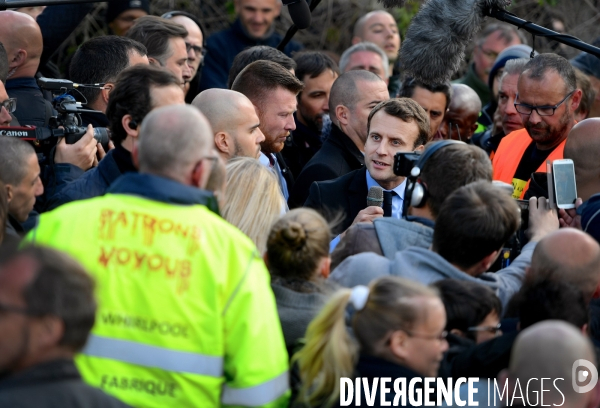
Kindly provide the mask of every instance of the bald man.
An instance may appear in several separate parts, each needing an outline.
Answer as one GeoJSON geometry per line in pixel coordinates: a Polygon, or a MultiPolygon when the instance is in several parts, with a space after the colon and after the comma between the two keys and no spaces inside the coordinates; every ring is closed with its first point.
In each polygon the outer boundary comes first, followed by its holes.
{"type": "Polygon", "coordinates": [[[574,228],[563,228],[549,235],[540,241],[534,251],[532,257],[531,265],[526,275],[526,284],[546,279],[564,280],[574,285],[582,291],[585,299],[588,303],[600,294],[600,245],[589,235],[574,228]]]}
{"type": "Polygon", "coordinates": [[[597,159],[600,149],[600,141],[598,137],[600,130],[600,118],[589,118],[578,123],[571,130],[565,144],[564,157],[573,160],[575,168],[576,184],[579,198],[576,203],[577,210],[559,210],[562,225],[579,228],[593,236],[600,243],[600,165],[597,159]]]}
{"type": "Polygon", "coordinates": [[[514,403],[506,403],[505,398],[499,405],[513,405],[560,406],[566,408],[580,408],[597,407],[600,402],[600,395],[597,384],[592,386],[587,390],[575,390],[574,385],[581,387],[591,383],[593,374],[580,360],[584,360],[595,366],[596,360],[593,346],[589,339],[585,337],[579,329],[565,322],[554,320],[548,320],[536,324],[525,330],[518,336],[513,348],[508,369],[502,371],[498,377],[500,390],[504,387],[505,381],[508,381],[508,398],[512,398],[513,389],[517,397],[514,403]],[[580,372],[587,370],[589,380],[580,383],[580,372]],[[544,383],[540,382],[544,378],[544,383]]]}
{"type": "Polygon", "coordinates": [[[477,122],[482,108],[481,100],[475,91],[467,85],[461,84],[452,84],[452,96],[450,104],[440,127],[436,138],[460,140],[468,142],[475,132],[478,126],[477,122]]]}
{"type": "Polygon", "coordinates": [[[393,16],[389,13],[383,10],[377,10],[368,13],[358,19],[354,27],[354,31],[352,40],[352,44],[368,41],[375,44],[385,52],[389,61],[389,72],[392,73],[394,64],[398,58],[401,42],[397,24],[393,16]]]}
{"type": "Polygon", "coordinates": [[[573,160],[575,166],[576,182],[578,195],[584,201],[586,201],[595,194],[600,193],[600,163],[597,158],[600,154],[600,139],[598,136],[600,133],[600,118],[590,118],[580,122],[573,127],[567,139],[564,150],[564,157],[573,160]]]}
{"type": "Polygon", "coordinates": [[[212,128],[214,136],[214,144],[222,159],[227,161],[238,156],[259,158],[261,150],[260,143],[264,141],[265,137],[259,128],[260,122],[253,105],[246,96],[236,91],[215,88],[203,91],[193,100],[192,105],[198,108],[207,118],[212,128]]]}
{"type": "Polygon", "coordinates": [[[5,45],[9,63],[8,79],[5,85],[8,95],[12,98],[17,98],[19,103],[14,114],[21,125],[31,125],[43,127],[48,125],[49,114],[53,111],[43,96],[34,77],[38,69],[43,47],[43,43],[41,31],[35,20],[27,14],[11,11],[0,11],[0,41],[5,45]]]}

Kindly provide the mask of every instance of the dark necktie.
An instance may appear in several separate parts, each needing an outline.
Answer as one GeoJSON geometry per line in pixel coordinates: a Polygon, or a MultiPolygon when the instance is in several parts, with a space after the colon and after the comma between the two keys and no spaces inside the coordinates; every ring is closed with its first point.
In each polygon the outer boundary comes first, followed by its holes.
{"type": "Polygon", "coordinates": [[[383,203],[384,217],[391,217],[392,215],[392,204],[393,196],[396,195],[395,191],[383,191],[383,203]]]}

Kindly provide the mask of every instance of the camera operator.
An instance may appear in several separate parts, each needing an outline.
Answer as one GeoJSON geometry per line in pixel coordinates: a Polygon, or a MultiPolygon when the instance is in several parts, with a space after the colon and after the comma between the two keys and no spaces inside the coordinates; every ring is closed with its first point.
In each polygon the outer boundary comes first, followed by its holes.
{"type": "MultiPolygon", "coordinates": [[[[31,125],[39,127],[47,127],[51,117],[56,114],[49,101],[45,100],[43,95],[34,77],[39,66],[43,43],[40,29],[35,20],[27,14],[10,11],[0,11],[0,40],[6,48],[9,64],[8,80],[6,82],[6,91],[11,98],[17,98],[19,102],[14,114],[21,125],[31,125]]],[[[61,185],[80,177],[84,171],[95,165],[98,159],[103,157],[103,152],[96,158],[98,149],[96,141],[93,136],[93,130],[91,126],[78,143],[68,144],[62,139],[48,157],[41,158],[42,172],[42,179],[47,190],[51,192],[61,185]]],[[[36,203],[36,208],[40,209],[44,208],[43,201],[36,203]]]]}
{"type": "Polygon", "coordinates": [[[106,111],[112,133],[112,140],[116,147],[108,152],[106,156],[97,167],[87,172],[79,179],[67,185],[56,194],[49,198],[46,208],[50,210],[69,202],[103,195],[113,181],[126,172],[138,172],[130,157],[134,142],[138,137],[138,129],[146,115],[152,110],[163,106],[175,104],[184,104],[184,94],[178,79],[172,74],[166,70],[147,65],[136,65],[125,70],[118,76],[114,88],[111,92],[106,111]]]}
{"type": "Polygon", "coordinates": [[[78,89],[85,99],[87,109],[99,111],[100,113],[85,112],[80,114],[83,126],[91,124],[95,127],[108,127],[109,123],[106,112],[110,92],[114,89],[116,77],[126,68],[138,64],[149,64],[146,47],[137,41],[128,38],[115,36],[101,36],[89,40],[82,44],[74,55],[69,68],[70,79],[74,82],[81,84],[104,84],[103,89],[83,87],[78,89]]]}

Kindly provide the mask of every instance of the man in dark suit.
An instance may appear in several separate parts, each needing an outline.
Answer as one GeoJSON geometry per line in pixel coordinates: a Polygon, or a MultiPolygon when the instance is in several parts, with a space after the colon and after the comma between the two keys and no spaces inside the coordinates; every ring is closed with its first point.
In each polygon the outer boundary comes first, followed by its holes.
{"type": "Polygon", "coordinates": [[[363,150],[367,136],[367,120],[370,112],[379,102],[390,99],[386,83],[376,75],[368,71],[356,70],[342,74],[334,83],[332,87],[329,102],[329,112],[332,123],[331,130],[321,149],[317,152],[304,168],[296,181],[288,202],[291,208],[302,206],[308,196],[311,184],[316,181],[331,180],[335,179],[364,166],[363,150]]]}
{"type": "MultiPolygon", "coordinates": [[[[408,152],[423,149],[429,134],[429,122],[426,112],[413,100],[406,98],[398,98],[379,103],[369,114],[367,124],[368,135],[365,145],[365,167],[351,172],[335,180],[312,183],[305,206],[314,208],[322,213],[328,221],[335,222],[342,216],[341,220],[334,229],[334,234],[341,234],[352,225],[361,222],[372,222],[375,218],[384,216],[384,209],[376,206],[366,206],[366,197],[370,187],[379,186],[384,189],[384,201],[391,204],[387,215],[397,218],[401,218],[406,178],[393,174],[394,155],[398,152],[408,152]]],[[[340,239],[339,235],[332,242],[333,248],[340,239]]]]}
{"type": "Polygon", "coordinates": [[[295,128],[294,113],[297,108],[297,95],[303,88],[303,84],[288,70],[276,62],[259,60],[250,64],[237,75],[232,85],[232,90],[244,94],[253,104],[260,121],[259,129],[264,135],[265,139],[261,144],[262,152],[259,159],[263,164],[272,169],[278,178],[283,196],[287,200],[294,181],[292,174],[280,153],[284,146],[286,140],[295,128]]]}

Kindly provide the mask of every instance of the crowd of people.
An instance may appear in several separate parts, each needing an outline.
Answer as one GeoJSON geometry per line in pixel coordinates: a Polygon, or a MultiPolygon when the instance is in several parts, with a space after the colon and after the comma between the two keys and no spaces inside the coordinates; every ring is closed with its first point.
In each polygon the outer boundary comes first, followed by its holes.
{"type": "MultiPolygon", "coordinates": [[[[105,21],[111,33],[80,43],[63,73],[49,59],[93,7],[88,3],[0,11],[0,334],[0,407],[326,407],[346,406],[342,378],[358,381],[478,378],[478,406],[491,406],[484,379],[495,380],[511,388],[540,377],[563,378],[565,387],[548,393],[546,401],[571,408],[599,407],[600,385],[574,391],[576,361],[598,362],[600,346],[600,58],[583,52],[571,61],[556,53],[535,53],[517,27],[489,22],[474,39],[467,73],[453,82],[426,83],[402,72],[398,24],[387,10],[376,10],[357,18],[351,43],[342,54],[308,49],[291,40],[281,52],[276,48],[283,37],[273,26],[283,7],[281,0],[234,0],[236,19],[227,30],[209,34],[198,17],[177,9],[160,16],[150,15],[149,0],[108,1],[105,21]],[[573,161],[578,195],[571,208],[556,208],[546,162],[561,159],[573,161]],[[51,129],[52,137],[34,142],[18,137],[25,129],[51,129]],[[42,77],[67,79],[52,88],[42,77]],[[63,110],[74,97],[80,111],[63,110]],[[107,128],[111,140],[99,140],[107,128]]],[[[386,395],[377,393],[374,406],[387,406],[400,397],[396,388],[386,395]]],[[[365,387],[357,391],[356,407],[373,397],[365,387]]],[[[530,400],[537,391],[528,388],[520,394],[530,400]]]]}

